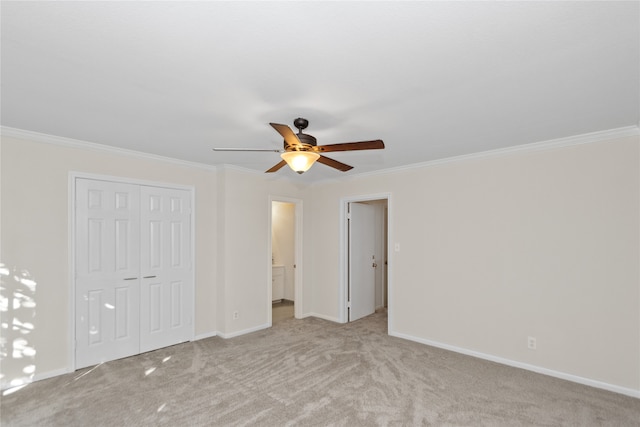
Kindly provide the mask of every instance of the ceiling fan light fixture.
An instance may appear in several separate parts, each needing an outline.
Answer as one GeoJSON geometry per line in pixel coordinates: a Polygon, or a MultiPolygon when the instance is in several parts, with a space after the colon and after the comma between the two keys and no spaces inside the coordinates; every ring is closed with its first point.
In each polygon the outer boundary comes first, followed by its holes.
{"type": "Polygon", "coordinates": [[[281,154],[281,158],[288,164],[291,169],[300,174],[310,169],[311,167],[320,156],[320,155],[314,152],[304,151],[289,151],[281,154]]]}

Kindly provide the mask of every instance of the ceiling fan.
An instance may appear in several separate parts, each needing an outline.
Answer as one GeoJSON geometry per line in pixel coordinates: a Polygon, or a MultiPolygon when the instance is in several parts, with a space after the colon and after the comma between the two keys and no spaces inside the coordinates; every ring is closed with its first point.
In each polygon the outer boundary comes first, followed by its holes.
{"type": "Polygon", "coordinates": [[[308,127],[308,119],[298,118],[293,122],[298,131],[296,135],[289,126],[275,123],[269,123],[284,139],[284,150],[274,149],[230,148],[214,148],[213,151],[253,151],[280,152],[283,160],[266,171],[266,173],[276,172],[287,164],[295,171],[300,174],[308,170],[316,161],[344,172],[349,171],[353,167],[327,157],[319,153],[343,151],[383,149],[384,145],[383,140],[377,140],[342,143],[318,146],[316,138],[311,135],[301,132],[308,127]]]}

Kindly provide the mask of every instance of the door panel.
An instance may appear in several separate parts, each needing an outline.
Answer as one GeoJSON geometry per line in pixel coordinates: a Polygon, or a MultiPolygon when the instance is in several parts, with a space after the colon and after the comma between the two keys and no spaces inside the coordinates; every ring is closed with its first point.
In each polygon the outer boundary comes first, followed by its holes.
{"type": "Polygon", "coordinates": [[[349,320],[353,321],[374,313],[375,308],[375,211],[373,207],[362,203],[349,203],[350,218],[349,223],[349,297],[350,305],[349,320]]]}
{"type": "Polygon", "coordinates": [[[161,295],[162,291],[162,284],[158,282],[156,283],[149,283],[148,288],[148,295],[147,297],[149,309],[149,328],[148,326],[149,333],[157,333],[161,331],[161,318],[163,310],[162,309],[162,299],[161,295]]]}
{"type": "Polygon", "coordinates": [[[183,317],[182,309],[184,305],[183,296],[183,283],[179,281],[175,281],[170,284],[171,290],[170,306],[171,306],[170,312],[171,326],[173,328],[179,327],[182,321],[183,317]]]}
{"type": "Polygon", "coordinates": [[[140,300],[139,287],[139,186],[78,178],[76,182],[76,321],[76,369],[106,361],[139,353],[139,325],[137,313],[140,300]]]}
{"type": "Polygon", "coordinates": [[[102,290],[87,291],[88,305],[88,311],[87,315],[88,321],[88,329],[83,335],[87,335],[89,346],[95,346],[103,343],[102,313],[101,306],[102,308],[103,292],[102,290]]]}
{"type": "Polygon", "coordinates": [[[115,297],[116,303],[114,309],[116,313],[116,323],[115,340],[122,340],[130,337],[130,332],[132,327],[130,324],[130,317],[126,314],[134,311],[132,307],[128,306],[131,299],[130,290],[128,287],[117,287],[115,293],[116,293],[115,297]]]}
{"type": "Polygon", "coordinates": [[[154,187],[141,187],[142,253],[141,251],[142,294],[148,296],[142,298],[141,312],[141,351],[147,351],[189,340],[192,333],[193,311],[193,284],[191,278],[191,263],[190,244],[191,224],[190,193],[186,191],[154,187]]]}

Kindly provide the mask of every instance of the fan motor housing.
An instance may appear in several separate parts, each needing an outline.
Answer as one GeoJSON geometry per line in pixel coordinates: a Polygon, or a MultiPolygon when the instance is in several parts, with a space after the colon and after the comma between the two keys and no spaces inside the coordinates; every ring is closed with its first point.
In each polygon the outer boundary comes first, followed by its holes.
{"type": "Polygon", "coordinates": [[[306,134],[300,132],[300,133],[296,134],[301,144],[299,145],[288,145],[286,141],[284,141],[284,147],[285,151],[307,151],[316,146],[317,145],[317,141],[315,137],[311,135],[306,134]]]}
{"type": "Polygon", "coordinates": [[[305,145],[316,146],[317,142],[316,138],[311,135],[306,134],[302,133],[298,133],[297,136],[301,143],[305,145]]]}

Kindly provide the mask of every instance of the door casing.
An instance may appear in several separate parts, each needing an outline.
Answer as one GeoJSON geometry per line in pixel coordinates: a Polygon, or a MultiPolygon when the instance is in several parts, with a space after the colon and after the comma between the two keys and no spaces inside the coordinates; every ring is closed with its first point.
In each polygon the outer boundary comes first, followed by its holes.
{"type": "Polygon", "coordinates": [[[391,249],[391,242],[393,242],[392,231],[392,198],[391,193],[380,193],[376,194],[353,196],[341,198],[340,205],[340,223],[339,274],[340,278],[339,289],[339,321],[342,323],[348,323],[348,295],[349,291],[348,287],[349,277],[348,259],[349,253],[348,249],[349,245],[348,220],[348,207],[350,202],[362,202],[378,200],[386,200],[387,204],[387,251],[388,257],[386,269],[387,271],[387,282],[388,295],[387,299],[388,311],[388,330],[392,330],[393,319],[392,288],[392,277],[393,259],[391,249]]]}
{"type": "Polygon", "coordinates": [[[268,256],[267,287],[267,301],[268,325],[272,326],[272,225],[272,210],[273,202],[282,202],[295,204],[295,235],[294,239],[295,249],[294,293],[294,316],[299,319],[303,317],[303,309],[302,305],[303,297],[303,288],[302,284],[303,270],[302,259],[303,261],[303,237],[302,233],[303,225],[303,201],[299,199],[280,196],[270,196],[268,203],[268,230],[267,252],[268,256]]]}
{"type": "Polygon", "coordinates": [[[76,249],[75,245],[76,237],[75,229],[76,225],[75,212],[76,201],[75,199],[77,179],[87,179],[107,181],[111,182],[147,186],[154,186],[189,191],[191,196],[191,223],[190,234],[191,268],[191,279],[194,291],[190,302],[193,315],[191,326],[191,341],[195,335],[195,280],[196,262],[195,239],[196,220],[195,207],[195,188],[190,186],[161,182],[135,179],[105,175],[71,171],[68,176],[68,231],[69,275],[70,287],[68,302],[69,306],[68,327],[68,359],[70,363],[66,372],[72,372],[76,370],[76,354],[75,332],[76,310],[75,303],[76,293],[75,270],[76,249]]]}

